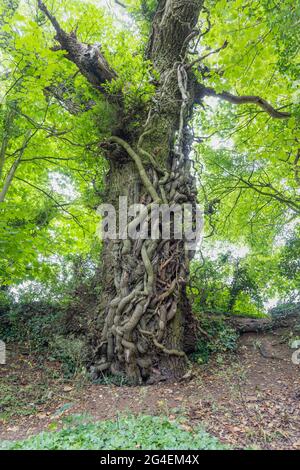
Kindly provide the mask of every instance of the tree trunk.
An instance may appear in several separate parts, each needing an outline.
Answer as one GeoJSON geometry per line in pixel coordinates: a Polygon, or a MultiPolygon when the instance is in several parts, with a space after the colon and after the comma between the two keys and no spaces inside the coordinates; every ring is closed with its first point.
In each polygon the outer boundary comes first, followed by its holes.
{"type": "MultiPolygon", "coordinates": [[[[185,331],[189,337],[186,342],[191,350],[191,316],[185,293],[185,285],[188,275],[189,259],[185,250],[185,241],[174,239],[164,240],[160,237],[156,240],[129,239],[121,240],[117,238],[105,240],[102,255],[102,268],[101,283],[103,287],[101,294],[99,313],[93,326],[94,330],[91,336],[94,351],[92,372],[95,378],[103,372],[125,375],[131,383],[159,380],[163,378],[177,378],[183,375],[186,367],[186,355],[184,351],[185,331]]],[[[107,189],[105,201],[118,209],[120,196],[128,198],[128,206],[134,203],[142,203],[149,207],[152,201],[147,189],[141,182],[140,175],[135,164],[126,158],[118,156],[117,161],[110,157],[110,169],[107,179],[107,189]]],[[[179,205],[181,200],[195,204],[195,191],[190,191],[194,186],[193,179],[185,174],[185,164],[181,168],[178,175],[171,181],[165,181],[163,190],[159,185],[159,176],[153,167],[149,165],[146,169],[155,190],[161,194],[161,190],[169,203],[171,193],[179,205]]]]}
{"type": "Polygon", "coordinates": [[[265,332],[273,330],[280,328],[287,328],[292,326],[299,321],[300,312],[295,311],[294,313],[283,314],[277,317],[267,318],[253,318],[238,316],[233,316],[227,320],[233,328],[235,328],[239,334],[250,333],[258,333],[265,332]]]}
{"type": "MultiPolygon", "coordinates": [[[[99,310],[91,335],[93,349],[92,372],[95,378],[105,372],[125,375],[133,384],[171,378],[178,378],[184,374],[187,363],[186,351],[190,352],[195,341],[193,319],[185,292],[185,286],[188,279],[189,265],[193,252],[187,250],[186,238],[178,239],[172,231],[174,226],[172,221],[170,239],[164,239],[160,223],[158,239],[141,240],[112,238],[105,240],[102,257],[102,291],[99,310]]],[[[203,1],[197,0],[191,6],[189,1],[159,0],[153,23],[152,32],[146,53],[160,76],[152,103],[134,115],[139,115],[139,129],[131,125],[129,117],[123,114],[122,119],[112,137],[101,145],[110,164],[105,201],[118,209],[120,196],[128,197],[128,204],[141,203],[148,207],[145,213],[134,218],[134,223],[144,220],[154,203],[165,204],[169,206],[190,204],[194,224],[196,219],[196,184],[191,172],[190,149],[192,138],[188,123],[192,115],[194,98],[193,93],[194,76],[184,65],[190,39],[195,36],[195,28],[203,1]]]]}
{"type": "MultiPolygon", "coordinates": [[[[196,205],[196,185],[191,173],[191,164],[189,156],[192,139],[188,126],[192,113],[197,81],[187,58],[190,41],[200,33],[196,27],[203,0],[158,0],[152,23],[152,29],[145,53],[145,59],[152,64],[155,71],[155,96],[147,103],[141,102],[131,109],[127,109],[122,94],[112,95],[104,85],[115,79],[117,75],[106,60],[99,45],[91,47],[78,41],[76,34],[64,31],[57,20],[43,2],[39,0],[37,5],[50,21],[56,32],[56,39],[63,50],[67,51],[66,58],[75,63],[82,74],[98,92],[103,94],[116,112],[117,124],[110,137],[100,145],[110,165],[104,202],[118,208],[120,196],[127,196],[129,206],[133,203],[142,203],[147,207],[128,224],[128,228],[137,223],[143,224],[154,205],[163,203],[169,207],[189,205],[191,219],[196,224],[198,217],[196,205]]],[[[104,241],[101,283],[102,291],[98,312],[94,321],[89,322],[89,336],[92,347],[91,369],[95,378],[104,372],[123,374],[133,383],[165,377],[179,377],[184,373],[186,362],[185,345],[190,351],[194,340],[191,314],[185,294],[191,251],[187,251],[187,238],[175,237],[175,214],[171,224],[172,235],[165,240],[162,224],[157,224],[158,236],[150,239],[138,239],[112,236],[104,241]]]]}

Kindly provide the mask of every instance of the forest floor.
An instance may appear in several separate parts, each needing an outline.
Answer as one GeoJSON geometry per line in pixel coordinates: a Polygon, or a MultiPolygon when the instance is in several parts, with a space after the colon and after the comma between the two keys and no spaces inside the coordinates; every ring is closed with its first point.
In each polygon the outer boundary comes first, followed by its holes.
{"type": "Polygon", "coordinates": [[[60,363],[53,361],[43,361],[28,351],[9,347],[7,366],[0,366],[0,440],[13,440],[22,439],[45,430],[54,430],[60,428],[71,415],[87,415],[94,421],[113,418],[121,413],[134,414],[138,413],[169,416],[170,421],[182,416],[186,418],[184,426],[186,430],[191,430],[199,424],[222,442],[237,448],[278,449],[300,449],[300,366],[294,365],[291,359],[292,351],[285,340],[289,334],[285,328],[271,333],[258,334],[250,333],[244,335],[240,338],[237,352],[212,358],[207,365],[194,365],[192,378],[183,382],[167,383],[137,387],[92,384],[80,376],[68,381],[63,376],[60,363]]]}

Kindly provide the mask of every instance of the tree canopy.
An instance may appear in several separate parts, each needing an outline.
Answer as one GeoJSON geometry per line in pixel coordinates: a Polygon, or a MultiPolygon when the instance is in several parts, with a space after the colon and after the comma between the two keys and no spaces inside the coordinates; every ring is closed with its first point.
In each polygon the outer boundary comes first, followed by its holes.
{"type": "MultiPolygon", "coordinates": [[[[299,3],[288,1],[208,1],[199,18],[199,32],[190,49],[192,66],[199,81],[207,87],[203,103],[198,105],[193,122],[195,167],[200,183],[199,199],[205,206],[207,227],[204,235],[212,240],[221,240],[248,245],[252,251],[269,256],[280,250],[289,232],[295,236],[300,207],[299,190],[300,169],[299,146],[299,3]],[[268,101],[280,116],[274,116],[256,96],[268,101]]],[[[1,201],[1,282],[5,284],[17,283],[27,279],[46,279],[57,272],[58,260],[80,253],[85,256],[96,243],[95,229],[98,219],[94,210],[101,199],[102,177],[108,167],[99,150],[99,142],[110,134],[115,112],[105,98],[95,97],[96,91],[53,41],[53,27],[35,1],[30,2],[5,0],[1,4],[0,22],[1,26],[1,151],[0,155],[1,201]]],[[[150,100],[154,92],[156,76],[151,61],[145,60],[144,51],[156,6],[156,1],[125,1],[116,5],[111,2],[73,1],[53,2],[51,10],[59,20],[61,27],[74,34],[82,43],[99,44],[107,61],[116,72],[116,77],[102,86],[115,96],[122,92],[126,108],[135,110],[137,103],[150,100]]]]}

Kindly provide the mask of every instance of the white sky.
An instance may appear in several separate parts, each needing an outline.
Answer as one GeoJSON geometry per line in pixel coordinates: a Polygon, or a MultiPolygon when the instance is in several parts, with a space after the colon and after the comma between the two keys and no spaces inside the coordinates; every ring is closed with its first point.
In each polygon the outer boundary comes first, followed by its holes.
{"type": "Polygon", "coordinates": [[[79,193],[76,189],[75,185],[69,177],[58,172],[51,172],[48,174],[50,186],[53,191],[62,196],[69,202],[74,201],[78,196],[79,198],[79,193]]]}

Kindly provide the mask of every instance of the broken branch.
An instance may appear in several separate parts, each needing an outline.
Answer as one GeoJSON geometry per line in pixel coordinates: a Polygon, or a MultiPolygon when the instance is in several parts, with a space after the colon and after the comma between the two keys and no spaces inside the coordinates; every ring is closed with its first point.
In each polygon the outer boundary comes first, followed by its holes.
{"type": "Polygon", "coordinates": [[[83,44],[78,41],[75,33],[68,33],[63,30],[55,17],[49,11],[45,4],[40,0],[38,0],[38,7],[50,21],[56,32],[55,38],[59,43],[62,50],[66,50],[67,52],[66,58],[75,63],[80,71],[93,86],[105,93],[104,83],[113,80],[117,76],[114,70],[113,71],[102,54],[98,45],[90,46],[92,45],[83,44]]]}

